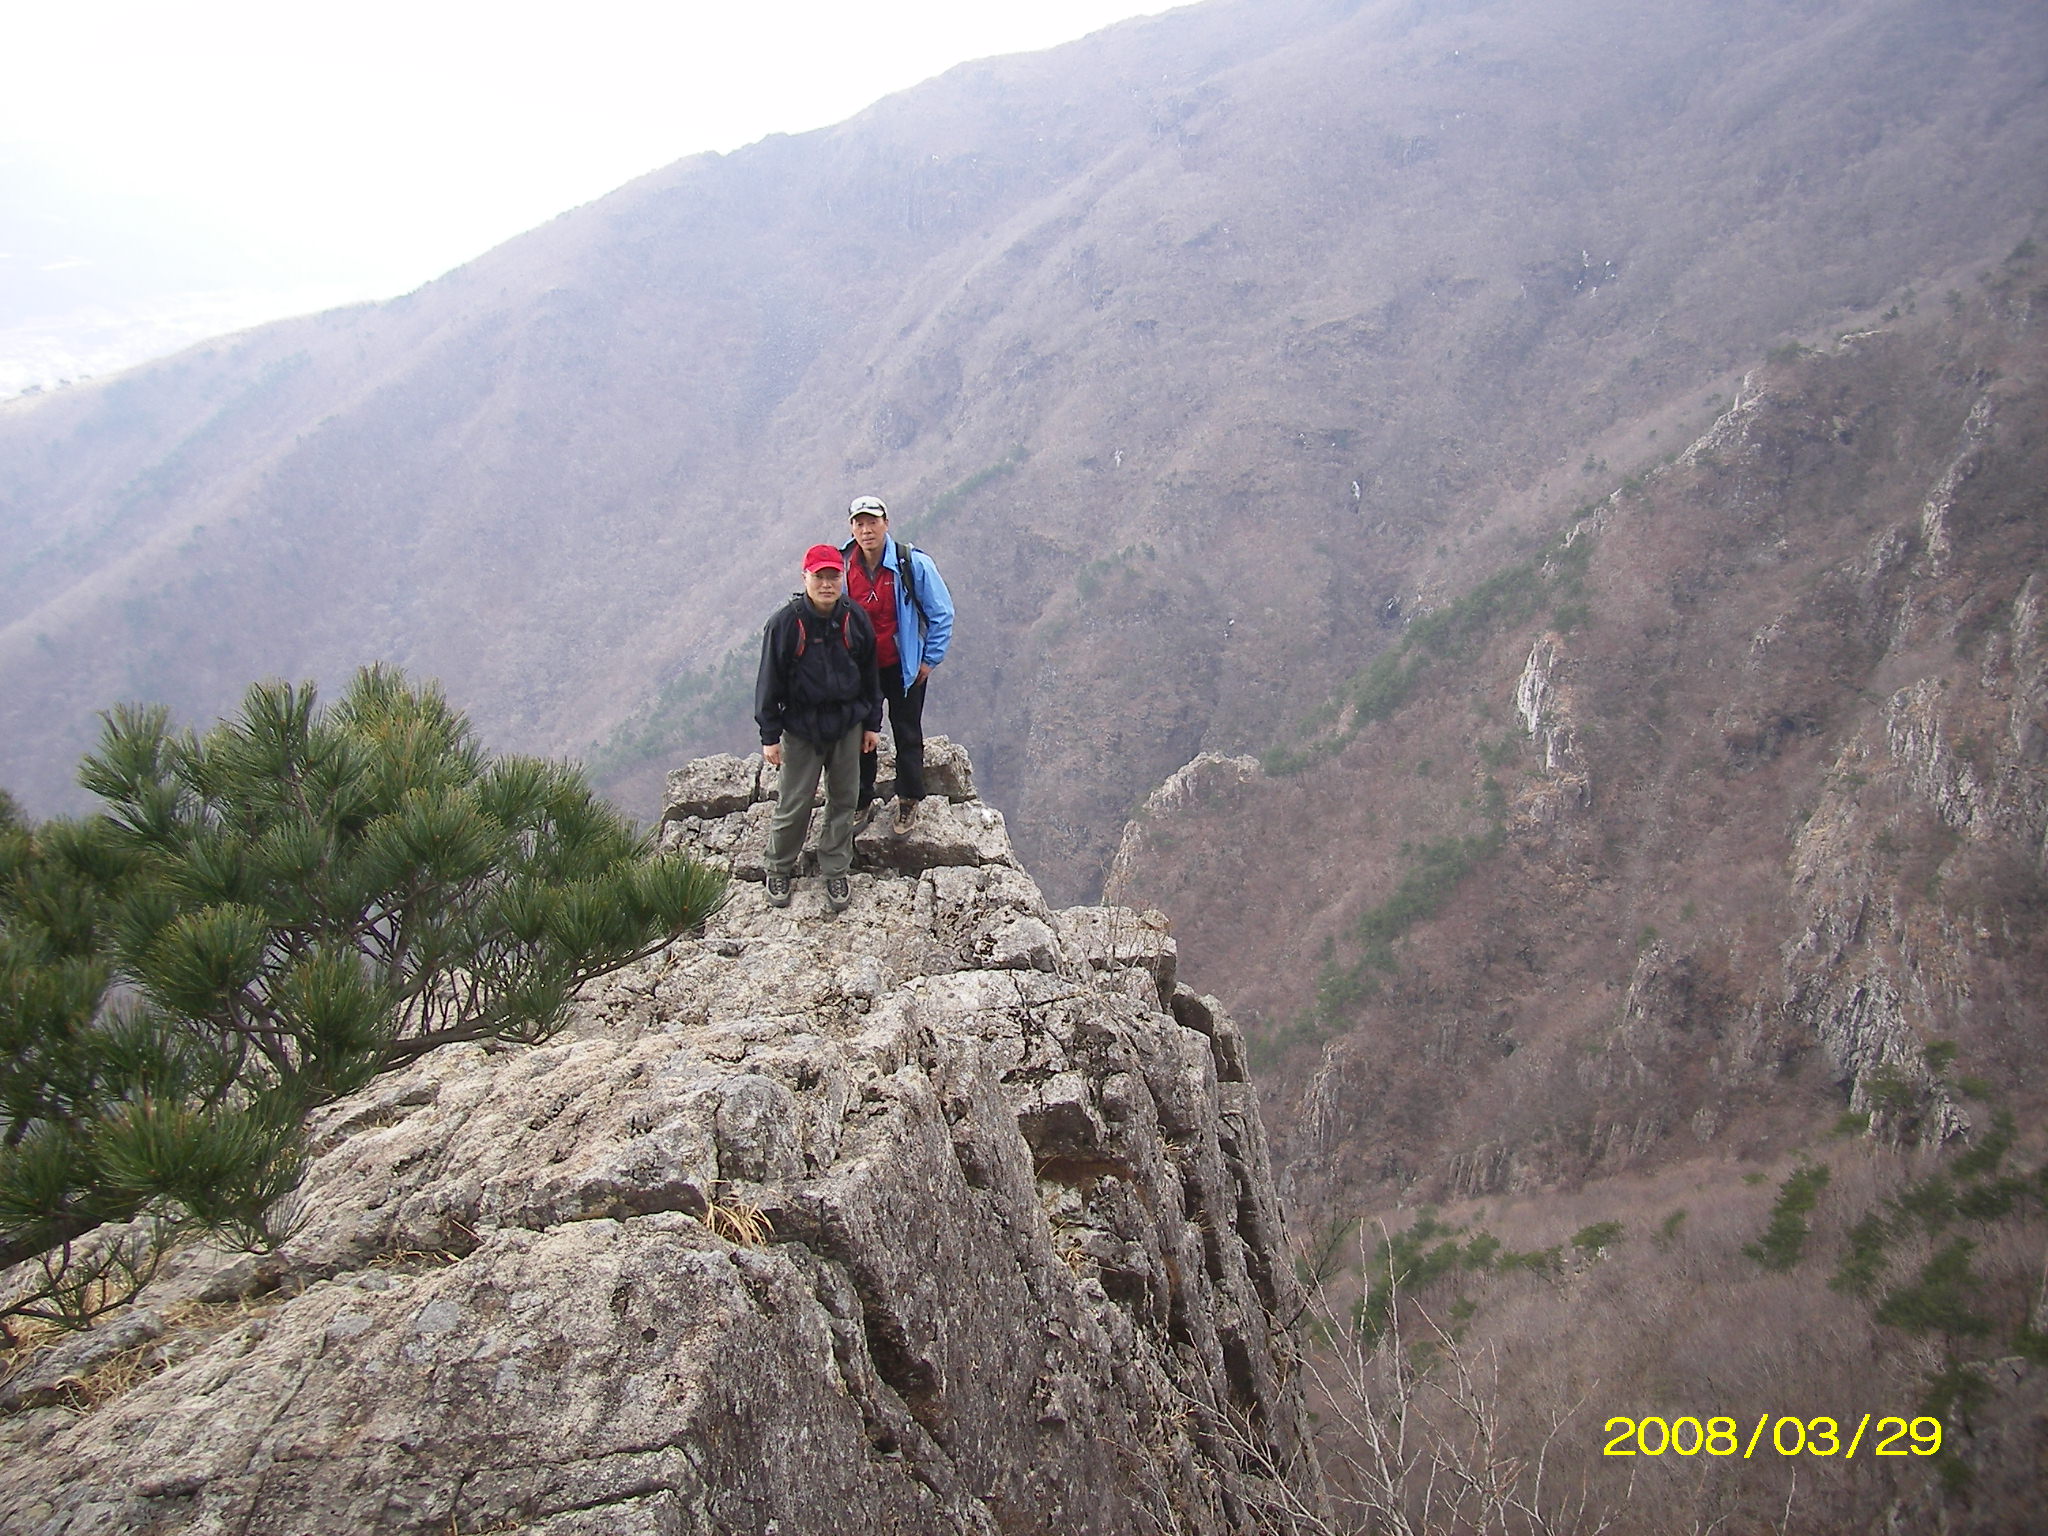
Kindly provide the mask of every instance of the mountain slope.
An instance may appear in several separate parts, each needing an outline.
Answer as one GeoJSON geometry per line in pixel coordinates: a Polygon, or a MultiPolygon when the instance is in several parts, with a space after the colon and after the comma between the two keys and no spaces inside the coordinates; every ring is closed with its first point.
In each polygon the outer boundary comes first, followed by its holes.
{"type": "Polygon", "coordinates": [[[1789,334],[1818,334],[2024,237],[2041,202],[2048,114],[2039,8],[2012,0],[1840,0],[1719,6],[1214,0],[1040,55],[967,66],[831,130],[680,163],[508,245],[400,302],[270,327],[104,384],[0,411],[0,777],[38,809],[55,806],[98,707],[139,694],[196,714],[222,706],[252,674],[336,676],[370,658],[431,672],[508,748],[602,753],[610,783],[651,812],[655,773],[689,748],[747,739],[737,674],[800,546],[836,532],[853,490],[880,490],[963,595],[959,648],[934,693],[933,722],[970,742],[1049,889],[1074,896],[1100,879],[1135,782],[1155,782],[1202,748],[1258,745],[1388,639],[1355,615],[1467,581],[1512,551],[1590,459],[1637,463],[1623,426],[1656,409],[1695,431],[1741,369],[1789,334]]]}
{"type": "Polygon", "coordinates": [[[1239,1007],[1270,1068],[1283,1159],[1308,1212],[1533,1189],[1672,1162],[1707,1148],[1763,1156],[1857,1112],[1888,1138],[1937,1142],[1987,1119],[1954,1084],[1974,1081],[2033,1119],[2048,1097],[2039,1051],[2048,801],[2048,264],[2027,253],[1990,268],[1965,290],[1821,351],[1760,366],[1719,421],[1669,463],[1576,513],[1545,551],[1412,624],[1394,649],[1267,761],[1275,768],[1205,759],[1162,789],[1124,835],[1110,894],[1173,911],[1205,984],[1239,1007]]]}

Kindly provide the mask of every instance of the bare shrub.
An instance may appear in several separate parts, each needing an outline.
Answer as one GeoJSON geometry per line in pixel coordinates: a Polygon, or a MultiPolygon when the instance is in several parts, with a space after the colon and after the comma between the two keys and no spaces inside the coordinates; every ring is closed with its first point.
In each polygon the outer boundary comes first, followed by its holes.
{"type": "Polygon", "coordinates": [[[1382,1225],[1378,1252],[1359,1246],[1361,1275],[1383,1263],[1387,1273],[1367,1275],[1367,1294],[1348,1304],[1343,1289],[1318,1284],[1307,1317],[1318,1346],[1308,1357],[1313,1402],[1326,1423],[1318,1442],[1334,1505],[1351,1517],[1332,1529],[1384,1532],[1392,1536],[1569,1536],[1606,1530],[1612,1519],[1594,1508],[1586,1485],[1560,1490],[1552,1474],[1552,1449],[1586,1399],[1551,1411],[1539,1432],[1514,1421],[1514,1407],[1502,1384],[1498,1347],[1472,1344],[1402,1293],[1402,1268],[1386,1260],[1393,1243],[1382,1225]]]}
{"type": "Polygon", "coordinates": [[[2048,1384],[2027,1354],[2041,1319],[2048,1223],[2027,1208],[1990,1223],[1953,1215],[1931,1230],[1894,1221],[1883,1272],[1866,1296],[1831,1285],[1869,1214],[1927,1205],[1930,1183],[1966,1167],[1953,1151],[1889,1148],[1864,1138],[1756,1170],[1718,1158],[1557,1192],[1415,1216],[1404,1228],[1496,1262],[1413,1265],[1393,1304],[1368,1305],[1389,1247],[1416,1256],[1427,1245],[1388,1243],[1339,1267],[1324,1245],[1306,1328],[1322,1458],[1349,1532],[1643,1531],[1821,1536],[1861,1529],[2002,1531],[2026,1526],[2043,1453],[2048,1384]],[[1769,1230],[1787,1176],[1822,1165],[1802,1252],[1780,1270],[1747,1254],[1769,1230]],[[1780,1420],[1836,1421],[1843,1452],[1869,1414],[1858,1454],[1781,1453],[1772,1440],[1780,1420]],[[1942,1453],[1871,1455],[1877,1420],[1942,1419],[1942,1453]],[[1686,1418],[1740,1426],[1733,1455],[1666,1451],[1663,1431],[1686,1418]],[[1572,1247],[1569,1238],[1611,1224],[1656,1239],[1572,1247]],[[1645,1419],[1659,1420],[1652,1454],[1620,1431],[1645,1419]],[[1556,1251],[1557,1265],[1500,1264],[1498,1255],[1556,1251]],[[1984,1317],[1991,1333],[1944,1333],[1938,1324],[1984,1317]]]}

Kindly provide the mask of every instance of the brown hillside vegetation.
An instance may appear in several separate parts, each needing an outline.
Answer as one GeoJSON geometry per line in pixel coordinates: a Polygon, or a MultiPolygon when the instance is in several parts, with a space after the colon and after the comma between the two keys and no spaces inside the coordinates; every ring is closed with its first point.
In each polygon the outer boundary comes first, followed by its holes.
{"type": "MultiPolygon", "coordinates": [[[[1337,1372],[1349,1295],[1389,1272],[1409,1282],[1406,1340],[1366,1356],[1367,1399],[1397,1402],[1419,1340],[1434,1393],[1464,1359],[1486,1390],[1416,1405],[1415,1441],[1455,1472],[1492,1466],[1558,1529],[1696,1530],[2025,1530],[2048,1438],[2042,1386],[2048,1134],[2038,1012],[2048,984],[2042,851],[2048,832],[2048,435],[2048,268],[2031,244],[1818,350],[1788,347],[1752,372],[1707,432],[1598,502],[1558,508],[1557,534],[1409,621],[1386,653],[1254,764],[1205,759],[1158,792],[1126,831],[1109,895],[1174,912],[1190,981],[1225,995],[1265,1064],[1267,1109],[1303,1232],[1366,1231],[1365,1250],[1331,1255],[1335,1306],[1323,1332],[1325,1372],[1337,1372]],[[1604,1457],[1609,1417],[1841,1417],[1941,1421],[1945,1449],[1919,1459],[1604,1457]],[[1370,1254],[1378,1224],[1411,1240],[1410,1267],[1370,1254]],[[1811,1220],[1773,1204],[1812,1167],[1811,1220]],[[1433,1267],[1419,1258],[1481,1239],[1531,1262],[1460,1250],[1433,1267]]],[[[1340,1479],[1369,1492],[1384,1457],[1336,1388],[1340,1479]]],[[[1411,1480],[1404,1507],[1420,1529],[1538,1529],[1460,1509],[1422,1520],[1411,1480]]]]}
{"type": "MultiPolygon", "coordinates": [[[[2036,1010],[2043,983],[2041,852],[2048,797],[2041,755],[2048,668],[2040,615],[2045,583],[2042,265],[2030,255],[1980,274],[1986,281],[1819,352],[1761,365],[1712,429],[1658,470],[1560,516],[1561,534],[1428,614],[1268,763],[1283,771],[1187,797],[1133,824],[1111,894],[1175,913],[1192,977],[1252,1012],[1289,1100],[1288,1159],[1309,1209],[1388,1197],[1470,1197],[1612,1172],[1690,1145],[1769,1146],[1825,1108],[1869,1110],[1872,1075],[1893,1068],[1924,1096],[1923,1045],[1937,1036],[1957,1043],[1957,1069],[2033,1102],[2041,1095],[2036,1010]]],[[[1957,1110],[1943,1098],[1921,1108],[1946,1132],[1957,1110]]]]}
{"type": "Polygon", "coordinates": [[[1914,1227],[1891,1235],[1884,1284],[1866,1296],[1849,1283],[1844,1266],[1869,1215],[1934,1184],[1956,1159],[1824,1139],[1799,1157],[1754,1166],[1707,1156],[1656,1173],[1618,1175],[1571,1194],[1457,1205],[1334,1233],[1337,1260],[1309,1324],[1325,1466],[1348,1530],[1757,1533],[1821,1536],[1847,1531],[2031,1531],[2045,1434],[2041,1338],[2023,1327],[2037,1300],[2047,1224],[2040,1219],[1914,1227]],[[1790,1264],[1757,1259],[1786,1184],[1818,1168],[1828,1176],[1790,1264]],[[1930,1262],[1967,1231],[1967,1278],[1944,1291],[1925,1282],[1930,1262]],[[1383,1295],[1399,1295],[1383,1332],[1370,1339],[1359,1321],[1383,1295]],[[1399,1285],[1389,1292],[1385,1234],[1394,1237],[1399,1285]],[[1944,1308],[1964,1331],[1950,1334],[1924,1316],[1944,1308]]]}
{"type": "Polygon", "coordinates": [[[960,643],[933,699],[936,722],[970,744],[1035,869],[1065,898],[1094,888],[1134,799],[1201,749],[1259,747],[1387,641],[1361,612],[1466,586],[1541,508],[1605,489],[1582,459],[1626,474],[1703,425],[1744,368],[1789,335],[1822,336],[2028,234],[2048,162],[2042,11],[2029,0],[1658,0],[1210,0],[1045,54],[969,65],[835,129],[679,162],[399,300],[264,329],[125,376],[0,409],[0,777],[38,814],[59,807],[98,708],[138,695],[204,719],[259,676],[337,678],[372,660],[438,678],[505,749],[586,753],[643,815],[661,771],[696,750],[746,740],[742,674],[761,615],[788,587],[791,552],[837,528],[849,493],[880,489],[962,594],[960,643]]]}

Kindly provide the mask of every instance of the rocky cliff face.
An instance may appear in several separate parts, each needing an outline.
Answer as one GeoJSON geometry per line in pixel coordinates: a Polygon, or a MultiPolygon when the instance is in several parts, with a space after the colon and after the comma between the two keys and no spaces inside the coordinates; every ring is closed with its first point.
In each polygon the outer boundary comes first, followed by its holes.
{"type": "Polygon", "coordinates": [[[566,1034],[539,1050],[439,1052],[320,1115],[298,1236],[262,1260],[186,1252],[121,1320],[27,1362],[6,1385],[0,1527],[25,1534],[523,1531],[552,1536],[675,1536],[681,1532],[1279,1532],[1318,1497],[1289,1326],[1299,1306],[1238,1033],[1220,1006],[1175,982],[1175,945],[1155,913],[1049,908],[1013,856],[1000,814],[973,797],[964,758],[943,745],[918,829],[863,835],[851,912],[834,920],[804,882],[790,911],[767,908],[755,881],[766,810],[754,760],[717,759],[673,776],[665,837],[727,859],[741,875],[731,905],[703,931],[587,997],[566,1034]],[[138,1381],[88,1413],[116,1368],[138,1381]]]}

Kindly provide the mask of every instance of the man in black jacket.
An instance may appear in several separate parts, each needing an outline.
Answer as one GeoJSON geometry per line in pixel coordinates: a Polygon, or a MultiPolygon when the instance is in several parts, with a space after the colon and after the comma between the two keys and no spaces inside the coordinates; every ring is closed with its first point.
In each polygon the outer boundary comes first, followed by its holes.
{"type": "Polygon", "coordinates": [[[826,807],[817,850],[828,905],[836,913],[850,905],[849,879],[861,753],[875,750],[884,712],[874,634],[867,616],[843,596],[843,559],[836,547],[813,545],[804,558],[804,588],[765,625],[754,705],[766,762],[781,770],[766,859],[766,898],[773,907],[790,906],[793,876],[809,824],[813,798],[822,771],[826,781],[826,807]]]}

